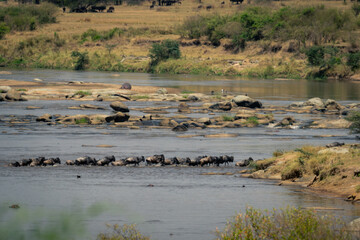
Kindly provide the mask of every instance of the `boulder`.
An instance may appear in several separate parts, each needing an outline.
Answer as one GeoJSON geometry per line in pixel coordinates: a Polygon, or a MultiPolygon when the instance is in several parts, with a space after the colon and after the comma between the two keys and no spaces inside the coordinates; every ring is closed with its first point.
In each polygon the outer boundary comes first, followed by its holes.
{"type": "Polygon", "coordinates": [[[178,112],[189,112],[190,110],[190,108],[188,104],[182,102],[182,103],[179,104],[178,108],[178,112]]]}
{"type": "Polygon", "coordinates": [[[166,88],[161,88],[159,89],[158,89],[156,93],[158,94],[162,94],[163,95],[168,94],[168,92],[166,88]]]}
{"type": "Polygon", "coordinates": [[[310,128],[314,128],[319,129],[317,128],[332,129],[349,128],[351,124],[352,123],[344,119],[334,119],[336,120],[328,119],[324,119],[322,120],[314,121],[310,127],[310,128]]]}
{"type": "Polygon", "coordinates": [[[232,106],[231,102],[218,102],[220,103],[216,103],[210,106],[209,108],[212,109],[216,110],[229,111],[231,110],[232,106]]]}
{"type": "Polygon", "coordinates": [[[205,117],[197,119],[197,122],[202,124],[209,125],[211,124],[211,120],[209,118],[205,117]]]}
{"type": "Polygon", "coordinates": [[[340,110],[344,108],[338,103],[334,100],[330,99],[327,99],[324,104],[327,111],[342,111],[340,110]]]}
{"type": "Polygon", "coordinates": [[[27,101],[26,99],[22,97],[22,93],[13,89],[12,89],[8,91],[5,96],[5,99],[9,101],[27,101]]]}
{"type": "Polygon", "coordinates": [[[82,104],[78,107],[85,109],[93,109],[100,110],[104,110],[107,109],[103,107],[90,104],[82,104]]]}
{"type": "Polygon", "coordinates": [[[126,113],[119,112],[114,115],[109,116],[105,118],[105,121],[108,122],[124,122],[129,120],[130,116],[126,113]]]}
{"type": "Polygon", "coordinates": [[[289,116],[288,116],[284,118],[280,121],[280,122],[275,125],[277,126],[286,126],[293,125],[296,121],[293,117],[289,116]]]}
{"type": "Polygon", "coordinates": [[[325,106],[323,102],[320,98],[316,97],[314,98],[312,98],[308,100],[305,102],[304,102],[303,106],[312,106],[319,109],[325,108],[325,106]]]}
{"type": "Polygon", "coordinates": [[[36,119],[37,122],[51,122],[52,120],[52,115],[48,114],[43,114],[45,115],[40,116],[37,118],[36,119]]]}
{"type": "Polygon", "coordinates": [[[194,95],[191,95],[187,97],[188,102],[189,101],[193,101],[194,102],[199,101],[199,97],[198,97],[194,95]]]}
{"type": "Polygon", "coordinates": [[[262,107],[262,103],[259,101],[253,99],[247,96],[243,95],[238,95],[232,99],[232,102],[236,103],[237,106],[241,107],[256,108],[260,108],[262,107]]]}
{"type": "Polygon", "coordinates": [[[183,123],[179,124],[175,127],[171,130],[173,131],[178,132],[183,132],[188,130],[189,125],[186,123],[183,123]]]}
{"type": "Polygon", "coordinates": [[[110,106],[114,111],[121,112],[129,112],[129,109],[124,103],[117,101],[113,102],[110,105],[110,106]]]}
{"type": "Polygon", "coordinates": [[[0,86],[0,93],[6,93],[12,89],[11,87],[7,86],[0,86]]]}

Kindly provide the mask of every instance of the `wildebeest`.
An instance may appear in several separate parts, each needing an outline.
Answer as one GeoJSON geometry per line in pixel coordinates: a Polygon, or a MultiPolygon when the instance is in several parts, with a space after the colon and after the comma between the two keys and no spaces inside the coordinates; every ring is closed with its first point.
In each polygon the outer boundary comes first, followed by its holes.
{"type": "Polygon", "coordinates": [[[206,10],[209,10],[213,8],[213,6],[211,5],[207,5],[206,8],[206,10]]]}
{"type": "Polygon", "coordinates": [[[106,6],[104,5],[100,5],[102,6],[91,6],[91,10],[93,11],[104,12],[102,11],[106,10],[106,6]]]}
{"type": "Polygon", "coordinates": [[[103,166],[111,164],[110,163],[115,161],[115,157],[113,156],[107,156],[102,159],[98,161],[97,160],[97,165],[99,166],[103,166]]]}
{"type": "Polygon", "coordinates": [[[110,8],[106,11],[109,13],[115,12],[113,11],[115,10],[114,7],[110,6],[112,7],[108,7],[110,8]]]}
{"type": "Polygon", "coordinates": [[[74,165],[96,165],[97,162],[95,158],[92,158],[88,156],[84,156],[84,157],[77,158],[74,163],[76,164],[74,165]]]}
{"type": "Polygon", "coordinates": [[[148,8],[153,9],[154,7],[154,5],[152,5],[148,8]]]}
{"type": "Polygon", "coordinates": [[[85,7],[77,7],[79,8],[75,8],[71,10],[71,12],[82,13],[87,13],[87,8],[85,7]]]}
{"type": "Polygon", "coordinates": [[[126,165],[133,164],[135,166],[140,164],[140,163],[145,161],[145,160],[144,156],[140,157],[130,157],[125,159],[125,163],[126,165]]]}
{"type": "Polygon", "coordinates": [[[241,5],[243,1],[244,0],[230,0],[230,2],[234,3],[239,4],[239,1],[241,5]]]}
{"type": "Polygon", "coordinates": [[[111,162],[111,165],[114,166],[125,166],[126,164],[124,160],[120,159],[121,160],[118,160],[111,162]]]}
{"type": "Polygon", "coordinates": [[[148,165],[159,164],[163,164],[165,160],[165,156],[162,154],[160,155],[156,155],[146,158],[146,164],[148,165]]]}

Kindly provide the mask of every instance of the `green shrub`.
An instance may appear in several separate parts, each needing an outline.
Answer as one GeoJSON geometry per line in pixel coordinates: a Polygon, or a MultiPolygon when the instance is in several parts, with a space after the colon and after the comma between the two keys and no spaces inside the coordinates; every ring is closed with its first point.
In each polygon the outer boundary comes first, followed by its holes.
{"type": "Polygon", "coordinates": [[[146,236],[144,236],[137,230],[135,225],[127,225],[125,224],[121,226],[120,226],[116,224],[114,225],[108,225],[108,227],[111,231],[111,233],[107,233],[107,234],[102,233],[97,236],[97,240],[150,240],[150,238],[146,236]]]}
{"type": "Polygon", "coordinates": [[[325,51],[323,46],[311,46],[313,47],[308,48],[305,53],[307,57],[307,59],[310,65],[315,66],[319,66],[324,64],[325,51]]]}
{"type": "Polygon", "coordinates": [[[358,51],[354,53],[349,53],[348,55],[347,62],[346,64],[350,67],[352,68],[350,69],[354,71],[360,68],[360,51],[358,51]]]}
{"type": "Polygon", "coordinates": [[[223,231],[217,230],[216,234],[219,240],[230,240],[245,239],[249,240],[264,239],[272,240],[289,239],[307,240],[310,239],[325,239],[332,240],[351,239],[351,232],[348,232],[345,223],[331,216],[317,215],[315,211],[296,208],[289,208],[269,211],[265,210],[264,211],[253,209],[252,207],[248,207],[245,212],[239,214],[226,224],[226,225],[223,231]]]}
{"type": "Polygon", "coordinates": [[[352,122],[352,123],[350,127],[351,132],[354,133],[360,133],[360,111],[352,111],[346,119],[351,122],[352,122]]]}
{"type": "Polygon", "coordinates": [[[83,70],[85,69],[87,64],[89,64],[89,60],[88,53],[86,52],[82,52],[82,53],[77,51],[73,51],[71,55],[71,56],[74,60],[74,70],[83,70]]]}
{"type": "Polygon", "coordinates": [[[360,14],[360,4],[359,3],[355,3],[352,5],[352,9],[356,17],[357,16],[360,14]]]}
{"type": "Polygon", "coordinates": [[[164,60],[171,59],[179,59],[181,55],[178,41],[168,39],[163,41],[160,44],[156,43],[153,44],[149,55],[151,59],[150,66],[155,66],[160,62],[164,60]]]}
{"type": "Polygon", "coordinates": [[[9,27],[4,23],[0,23],[0,39],[2,39],[6,34],[7,33],[10,31],[10,27],[9,27]]]}

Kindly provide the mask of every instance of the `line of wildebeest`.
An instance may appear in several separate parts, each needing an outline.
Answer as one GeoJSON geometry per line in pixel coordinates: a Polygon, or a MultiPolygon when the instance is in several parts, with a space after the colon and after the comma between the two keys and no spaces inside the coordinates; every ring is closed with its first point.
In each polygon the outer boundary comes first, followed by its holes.
{"type": "MultiPolygon", "coordinates": [[[[97,160],[95,158],[87,156],[77,158],[76,160],[68,160],[64,163],[67,165],[86,166],[139,166],[143,161],[146,166],[176,166],[180,165],[185,166],[219,166],[222,164],[228,165],[234,161],[234,157],[226,155],[220,156],[199,156],[194,159],[187,158],[181,158],[177,157],[167,158],[162,154],[160,155],[155,155],[145,158],[144,156],[138,157],[129,157],[116,160],[114,156],[107,156],[101,159],[97,160]]],[[[38,158],[23,159],[23,160],[10,163],[8,166],[14,167],[31,166],[29,167],[42,166],[52,166],[61,164],[60,158],[51,158],[47,159],[44,157],[36,157],[38,158]]]]}

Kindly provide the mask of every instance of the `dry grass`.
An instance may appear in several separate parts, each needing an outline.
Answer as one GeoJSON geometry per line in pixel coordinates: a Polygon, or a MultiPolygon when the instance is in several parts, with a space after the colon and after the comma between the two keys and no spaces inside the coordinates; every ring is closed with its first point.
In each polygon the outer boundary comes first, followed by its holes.
{"type": "MultiPolygon", "coordinates": [[[[146,64],[143,60],[133,60],[132,57],[146,57],[153,42],[169,39],[181,39],[176,30],[186,17],[197,15],[217,14],[221,15],[230,14],[240,11],[248,6],[254,6],[256,1],[246,1],[241,5],[231,4],[228,0],[223,7],[218,0],[208,0],[200,5],[197,0],[186,0],[180,5],[150,8],[151,3],[147,2],[139,6],[115,6],[115,13],[62,13],[60,7],[57,18],[57,23],[43,26],[35,31],[15,32],[7,35],[0,43],[0,55],[2,51],[13,52],[21,56],[15,48],[18,43],[27,39],[42,36],[53,37],[55,33],[67,43],[60,50],[56,49],[36,56],[36,49],[32,61],[41,61],[39,67],[64,68],[71,68],[68,55],[73,51],[87,51],[90,56],[97,54],[113,59],[112,61],[120,61],[124,64],[127,71],[145,71],[146,64]],[[106,31],[114,28],[127,29],[127,33],[120,37],[116,37],[105,42],[86,42],[80,45],[77,37],[91,28],[100,31],[106,31]],[[107,49],[105,45],[116,45],[111,51],[113,56],[106,56],[107,49]],[[199,5],[205,6],[212,5],[212,10],[198,9],[199,5]]],[[[273,52],[263,52],[263,47],[258,43],[249,43],[244,52],[233,54],[222,47],[215,47],[206,45],[196,46],[181,46],[182,59],[189,60],[196,65],[197,62],[204,63],[204,67],[211,66],[209,71],[215,74],[248,75],[253,77],[263,77],[267,66],[273,66],[275,75],[289,77],[304,77],[304,60],[294,60],[292,54],[285,51],[273,52]],[[240,64],[228,64],[229,60],[240,61],[240,64]],[[260,71],[259,76],[253,75],[260,71]],[[288,63],[286,65],[280,63],[288,63]]],[[[324,6],[351,9],[351,4],[344,5],[342,1],[290,1],[273,1],[266,7],[277,8],[283,6],[292,6],[324,4],[324,6]]],[[[91,65],[91,70],[104,70],[100,67],[91,65]]],[[[107,70],[122,70],[111,65],[107,70]]],[[[39,50],[47,49],[46,46],[40,46],[39,50]]],[[[202,71],[195,69],[194,73],[202,71]]],[[[15,4],[10,0],[8,4],[15,4]]],[[[164,70],[170,66],[163,66],[164,70]]],[[[103,62],[110,61],[104,58],[103,62]]],[[[0,2],[0,6],[5,4],[0,2]]]]}
{"type": "Polygon", "coordinates": [[[346,195],[355,193],[360,179],[359,177],[354,176],[354,170],[359,169],[360,165],[360,150],[359,146],[353,147],[347,145],[340,148],[341,149],[347,149],[349,152],[341,153],[337,153],[323,147],[306,146],[296,150],[284,153],[281,156],[255,162],[255,169],[266,169],[267,174],[276,174],[281,173],[282,180],[294,180],[301,183],[306,183],[316,175],[316,180],[312,185],[312,187],[318,188],[341,195],[346,195]]]}

